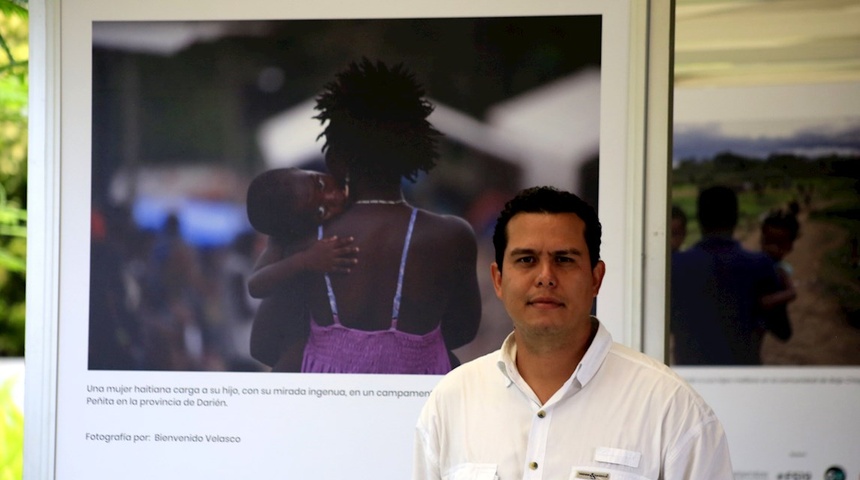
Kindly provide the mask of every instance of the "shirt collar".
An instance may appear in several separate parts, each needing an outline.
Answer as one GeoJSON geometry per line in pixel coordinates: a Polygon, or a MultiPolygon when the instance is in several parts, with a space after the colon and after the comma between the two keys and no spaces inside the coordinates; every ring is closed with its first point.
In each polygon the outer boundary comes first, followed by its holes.
{"type": "Polygon", "coordinates": [[[503,375],[504,385],[506,387],[510,386],[513,382],[515,378],[519,378],[519,374],[515,366],[516,352],[516,346],[513,332],[511,332],[505,339],[498,353],[497,366],[503,375]]]}
{"type": "MultiPolygon", "coordinates": [[[[585,386],[596,374],[608,354],[613,341],[610,332],[593,316],[592,320],[598,323],[598,329],[591,344],[580,362],[573,375],[578,381],[580,385],[585,386]]],[[[517,348],[513,332],[505,339],[498,353],[497,365],[502,374],[505,387],[509,386],[517,380],[522,379],[516,367],[516,358],[517,348]]]]}
{"type": "Polygon", "coordinates": [[[598,323],[598,329],[592,342],[582,359],[578,369],[575,373],[580,383],[584,386],[594,377],[610,351],[613,341],[610,333],[596,318],[592,317],[594,321],[598,323]]]}

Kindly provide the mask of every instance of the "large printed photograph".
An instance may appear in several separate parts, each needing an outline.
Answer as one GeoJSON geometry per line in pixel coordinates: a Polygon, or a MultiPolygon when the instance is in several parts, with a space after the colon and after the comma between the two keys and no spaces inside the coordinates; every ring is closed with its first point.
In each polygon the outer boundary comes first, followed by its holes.
{"type": "Polygon", "coordinates": [[[498,348],[512,326],[494,294],[489,276],[494,222],[505,201],[521,188],[548,184],[573,191],[597,207],[602,23],[599,15],[519,17],[191,22],[94,22],[92,41],[92,173],[88,368],[94,370],[386,373],[439,374],[498,348]]]}
{"type": "Polygon", "coordinates": [[[671,359],[674,365],[780,365],[813,366],[860,365],[860,139],[860,116],[812,116],[799,118],[676,123],[675,128],[672,204],[671,359]]]}

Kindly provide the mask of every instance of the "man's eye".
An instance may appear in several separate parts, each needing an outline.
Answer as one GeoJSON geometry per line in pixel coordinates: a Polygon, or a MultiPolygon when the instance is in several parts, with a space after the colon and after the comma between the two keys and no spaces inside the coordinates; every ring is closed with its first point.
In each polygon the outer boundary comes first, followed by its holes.
{"type": "Polygon", "coordinates": [[[561,257],[556,257],[556,262],[559,263],[570,263],[575,261],[573,258],[564,256],[559,256],[561,257]]]}
{"type": "Polygon", "coordinates": [[[515,260],[516,263],[524,263],[528,264],[534,262],[534,257],[521,257],[516,259],[515,260]]]}

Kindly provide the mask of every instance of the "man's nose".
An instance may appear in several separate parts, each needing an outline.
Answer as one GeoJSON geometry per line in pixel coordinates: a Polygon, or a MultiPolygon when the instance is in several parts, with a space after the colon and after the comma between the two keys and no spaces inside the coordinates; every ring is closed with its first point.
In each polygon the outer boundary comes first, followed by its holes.
{"type": "Polygon", "coordinates": [[[557,282],[556,277],[554,271],[550,262],[545,262],[540,268],[536,280],[537,286],[542,287],[552,287],[556,286],[557,282]]]}

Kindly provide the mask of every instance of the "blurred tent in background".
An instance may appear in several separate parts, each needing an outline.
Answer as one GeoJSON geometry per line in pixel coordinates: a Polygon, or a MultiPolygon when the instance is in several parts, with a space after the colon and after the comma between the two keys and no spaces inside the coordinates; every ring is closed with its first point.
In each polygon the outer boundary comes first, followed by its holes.
{"type": "Polygon", "coordinates": [[[270,32],[269,22],[214,22],[192,21],[151,22],[129,21],[99,22],[97,29],[93,27],[92,38],[93,46],[130,52],[169,57],[197,43],[215,41],[230,35],[241,35],[262,36],[270,32]]]}
{"type": "Polygon", "coordinates": [[[238,235],[251,230],[245,210],[241,204],[222,201],[211,201],[183,198],[168,200],[156,197],[140,196],[134,202],[132,215],[137,226],[145,230],[156,231],[161,230],[170,215],[176,215],[181,225],[180,230],[184,239],[192,245],[198,247],[228,247],[238,235]]]}
{"type": "Polygon", "coordinates": [[[170,215],[176,215],[180,221],[182,237],[195,247],[227,247],[238,236],[252,230],[244,207],[244,196],[240,194],[247,189],[247,180],[234,172],[223,168],[200,166],[164,166],[136,170],[120,169],[112,181],[109,198],[112,204],[129,206],[135,226],[142,230],[155,232],[161,230],[170,215]]]}
{"type": "Polygon", "coordinates": [[[515,145],[519,164],[523,167],[523,186],[536,185],[552,185],[562,188],[580,185],[580,169],[584,163],[598,156],[600,136],[600,71],[595,68],[587,68],[494,105],[488,111],[488,121],[499,138],[509,138],[515,145]]]}
{"type": "MultiPolygon", "coordinates": [[[[598,69],[589,68],[490,106],[485,120],[477,119],[462,111],[431,99],[436,108],[429,119],[439,131],[445,134],[446,140],[517,167],[522,173],[519,187],[531,185],[552,185],[563,189],[580,183],[579,167],[598,155],[600,131],[600,74],[598,69]]],[[[323,128],[315,118],[315,101],[311,98],[263,122],[257,134],[258,143],[267,167],[299,167],[321,161],[323,140],[319,136],[323,128]]]]}

